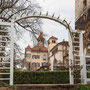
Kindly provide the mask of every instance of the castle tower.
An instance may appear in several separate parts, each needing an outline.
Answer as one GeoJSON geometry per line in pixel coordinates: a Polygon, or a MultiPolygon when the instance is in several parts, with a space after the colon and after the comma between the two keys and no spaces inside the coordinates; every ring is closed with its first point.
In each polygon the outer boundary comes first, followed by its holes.
{"type": "Polygon", "coordinates": [[[38,38],[37,37],[38,42],[38,46],[44,46],[44,40],[45,40],[41,32],[38,38]]]}
{"type": "Polygon", "coordinates": [[[51,49],[56,45],[57,45],[58,41],[59,40],[55,37],[53,36],[49,38],[48,43],[48,51],[49,53],[51,49]]]}

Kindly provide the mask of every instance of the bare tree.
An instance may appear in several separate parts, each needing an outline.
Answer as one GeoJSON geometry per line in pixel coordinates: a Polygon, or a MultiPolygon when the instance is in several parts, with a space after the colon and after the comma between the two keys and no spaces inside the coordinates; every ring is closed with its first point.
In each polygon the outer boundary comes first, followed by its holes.
{"type": "MultiPolygon", "coordinates": [[[[29,14],[36,13],[39,11],[39,13],[41,9],[38,4],[34,4],[33,5],[32,0],[0,0],[0,21],[12,22],[10,21],[16,18],[14,17],[21,16],[24,14],[27,15],[29,14]]],[[[33,19],[25,19],[21,20],[16,23],[15,24],[15,34],[16,32],[15,39],[15,45],[14,43],[15,49],[16,54],[17,52],[20,53],[21,51],[21,50],[17,42],[16,41],[20,39],[18,38],[22,38],[23,34],[24,31],[28,31],[30,35],[30,38],[31,36],[33,42],[34,42],[35,45],[36,43],[36,37],[41,31],[41,25],[42,23],[40,19],[36,18],[31,18],[33,19]]]]}

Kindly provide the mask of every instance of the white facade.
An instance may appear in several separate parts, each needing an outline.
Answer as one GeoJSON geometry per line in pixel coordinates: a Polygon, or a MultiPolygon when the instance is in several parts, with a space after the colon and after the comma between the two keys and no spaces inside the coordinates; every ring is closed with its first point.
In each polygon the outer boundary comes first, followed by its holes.
{"type": "Polygon", "coordinates": [[[51,39],[53,38],[51,38],[47,41],[49,42],[48,49],[49,47],[48,51],[49,50],[48,54],[49,52],[49,61],[51,65],[50,68],[51,71],[60,69],[60,67],[64,66],[68,68],[69,63],[68,54],[69,53],[68,48],[68,42],[64,41],[63,41],[60,43],[59,44],[56,38],[51,39]],[[55,42],[53,42],[54,39],[55,42]]]}

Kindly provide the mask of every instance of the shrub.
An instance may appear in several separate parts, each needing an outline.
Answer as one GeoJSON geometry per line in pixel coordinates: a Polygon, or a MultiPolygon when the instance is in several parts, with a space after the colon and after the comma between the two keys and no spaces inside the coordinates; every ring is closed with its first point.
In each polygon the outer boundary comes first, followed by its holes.
{"type": "MultiPolygon", "coordinates": [[[[25,72],[21,71],[14,71],[14,83],[17,84],[62,84],[69,83],[69,72],[64,70],[65,71],[43,71],[29,72],[23,71],[25,72]]],[[[5,76],[7,75],[3,75],[3,78],[8,77],[9,77],[9,75],[5,76]]],[[[90,73],[87,74],[88,78],[90,78],[90,73]]],[[[4,81],[4,82],[9,84],[9,81],[4,81]]],[[[7,72],[9,71],[4,71],[7,72]]]]}
{"type": "Polygon", "coordinates": [[[90,85],[86,86],[82,85],[83,86],[79,86],[78,85],[77,90],[90,90],[90,85]]]}
{"type": "Polygon", "coordinates": [[[69,83],[69,72],[67,71],[52,71],[54,72],[48,71],[44,71],[40,72],[42,71],[33,72],[29,72],[15,71],[14,74],[14,83],[17,84],[58,84],[69,83]]]}

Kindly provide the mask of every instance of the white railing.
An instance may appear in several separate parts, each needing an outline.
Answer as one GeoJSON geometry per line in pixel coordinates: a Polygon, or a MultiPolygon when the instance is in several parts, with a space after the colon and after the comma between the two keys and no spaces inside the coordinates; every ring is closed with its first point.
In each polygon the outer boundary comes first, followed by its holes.
{"type": "MultiPolygon", "coordinates": [[[[73,32],[73,34],[77,34],[78,32],[79,36],[77,37],[77,36],[74,36],[72,37],[70,36],[70,34],[69,34],[69,66],[71,66],[74,65],[74,62],[76,62],[76,61],[80,61],[80,63],[76,64],[75,65],[78,65],[79,66],[83,65],[85,63],[83,62],[83,58],[85,58],[83,57],[83,34],[84,34],[84,31],[82,30],[81,31],[76,30],[75,32],[73,32]],[[71,39],[76,39],[76,38],[79,39],[79,41],[75,41],[71,39]],[[79,47],[79,50],[74,50],[75,47],[79,47]],[[76,56],[80,58],[77,59],[73,57],[76,57],[76,56]],[[78,43],[78,45],[73,45],[75,44],[78,43]],[[78,52],[79,54],[77,54],[78,52]],[[74,53],[73,53],[74,52],[74,53]]],[[[69,68],[69,75],[70,75],[70,84],[74,84],[74,77],[72,73],[73,73],[73,70],[71,68],[69,68]]],[[[84,67],[81,73],[81,83],[85,83],[85,82],[83,82],[85,78],[85,75],[84,75],[84,67]]],[[[85,67],[85,66],[84,66],[85,67]]]]}
{"type": "Polygon", "coordinates": [[[0,25],[4,27],[4,26],[6,27],[2,30],[0,30],[0,32],[5,32],[6,33],[7,31],[8,35],[4,36],[6,35],[0,35],[1,39],[0,39],[0,45],[1,43],[0,47],[0,53],[3,53],[5,55],[6,53],[6,49],[7,47],[10,48],[10,55],[9,56],[0,56],[0,63],[1,67],[0,65],[0,70],[6,70],[7,69],[11,71],[9,73],[5,72],[0,72],[0,73],[3,77],[4,73],[6,76],[7,74],[10,75],[10,78],[0,78],[0,80],[10,80],[10,85],[13,85],[13,56],[14,50],[13,52],[14,46],[14,36],[13,38],[14,34],[14,23],[12,22],[0,22],[0,25]],[[9,38],[11,39],[9,41],[5,40],[4,40],[1,38],[6,38],[4,39],[9,38]],[[6,43],[6,44],[4,47],[3,45],[2,43],[6,43]],[[10,64],[9,65],[7,68],[6,64],[10,64]],[[6,48],[2,51],[1,51],[3,48],[6,48]],[[10,46],[11,47],[8,47],[8,43],[10,46]],[[7,30],[6,28],[7,26],[7,30]]]}

